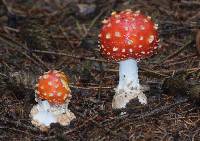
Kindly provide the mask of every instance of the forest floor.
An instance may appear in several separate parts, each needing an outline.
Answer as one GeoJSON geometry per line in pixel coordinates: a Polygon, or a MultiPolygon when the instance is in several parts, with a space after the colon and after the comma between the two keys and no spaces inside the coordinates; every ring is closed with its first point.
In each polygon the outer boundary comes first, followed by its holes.
{"type": "Polygon", "coordinates": [[[161,141],[200,141],[200,110],[199,106],[200,88],[200,4],[198,0],[85,0],[47,0],[43,1],[35,0],[0,0],[0,140],[4,141],[7,140],[25,141],[34,140],[98,140],[112,140],[161,141]],[[157,54],[147,59],[140,60],[139,65],[139,71],[141,84],[149,86],[150,90],[144,93],[148,96],[148,105],[141,105],[136,98],[128,104],[127,108],[120,111],[112,110],[111,104],[114,93],[113,89],[117,86],[118,80],[118,64],[113,62],[106,61],[100,54],[98,46],[98,33],[102,25],[101,21],[105,18],[109,16],[112,11],[120,11],[125,9],[140,10],[146,15],[151,16],[154,21],[159,24],[160,48],[157,54]],[[57,124],[52,124],[51,129],[47,132],[42,132],[31,124],[31,120],[29,117],[30,110],[36,103],[34,97],[34,87],[39,76],[50,69],[54,69],[63,71],[70,76],[70,87],[72,91],[72,97],[69,108],[76,115],[76,119],[71,122],[70,126],[64,127],[57,124]],[[124,114],[120,114],[123,110],[124,114]]]}

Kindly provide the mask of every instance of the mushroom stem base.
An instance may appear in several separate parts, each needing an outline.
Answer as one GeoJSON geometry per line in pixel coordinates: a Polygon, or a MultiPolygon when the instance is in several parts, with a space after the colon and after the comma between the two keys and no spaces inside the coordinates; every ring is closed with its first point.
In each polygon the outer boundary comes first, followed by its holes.
{"type": "Polygon", "coordinates": [[[52,105],[50,104],[46,101],[39,101],[39,103],[32,108],[30,114],[30,116],[32,120],[32,124],[39,128],[40,128],[41,131],[48,131],[49,128],[51,123],[58,123],[62,125],[63,126],[69,125],[72,120],[75,119],[75,115],[68,109],[68,102],[62,105],[52,105]]]}
{"type": "Polygon", "coordinates": [[[125,108],[127,103],[129,103],[129,101],[135,98],[138,98],[140,103],[143,104],[147,104],[147,98],[143,92],[143,90],[141,89],[120,89],[120,90],[116,88],[115,91],[116,93],[113,98],[112,103],[112,108],[115,109],[125,108]]]}
{"type": "Polygon", "coordinates": [[[112,105],[113,108],[116,109],[125,108],[127,103],[132,99],[139,97],[138,98],[140,103],[145,104],[147,103],[147,99],[144,93],[143,94],[143,90],[139,83],[138,72],[137,61],[133,59],[127,59],[129,60],[121,61],[120,60],[119,75],[119,82],[118,86],[115,90],[116,93],[115,94],[113,98],[112,105]]]}

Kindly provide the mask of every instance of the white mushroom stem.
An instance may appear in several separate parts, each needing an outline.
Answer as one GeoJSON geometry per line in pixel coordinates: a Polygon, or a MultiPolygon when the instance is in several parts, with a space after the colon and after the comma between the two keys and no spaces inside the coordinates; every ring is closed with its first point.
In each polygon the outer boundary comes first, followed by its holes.
{"type": "Polygon", "coordinates": [[[44,131],[48,130],[49,127],[50,129],[50,124],[53,123],[59,123],[64,126],[69,125],[71,120],[75,119],[75,115],[68,109],[68,105],[69,101],[61,105],[55,105],[51,104],[47,101],[38,101],[38,104],[34,106],[31,110],[30,116],[32,120],[31,123],[38,127],[42,130],[44,131]]]}
{"type": "Polygon", "coordinates": [[[147,99],[144,93],[143,92],[141,87],[139,83],[138,72],[137,61],[134,59],[127,59],[129,60],[121,61],[118,63],[120,64],[119,71],[119,82],[118,86],[115,90],[116,94],[114,95],[112,103],[112,106],[114,109],[125,108],[127,103],[132,99],[138,97],[140,103],[145,104],[147,103],[147,99]]]}

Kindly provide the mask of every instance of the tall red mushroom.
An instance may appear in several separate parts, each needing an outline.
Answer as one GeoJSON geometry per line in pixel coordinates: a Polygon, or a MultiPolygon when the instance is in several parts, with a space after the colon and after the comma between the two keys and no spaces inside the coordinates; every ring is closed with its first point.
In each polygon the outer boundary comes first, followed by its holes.
{"type": "Polygon", "coordinates": [[[138,97],[139,101],[143,104],[147,104],[147,99],[140,86],[138,76],[138,72],[137,61],[141,59],[149,57],[157,50],[158,46],[158,34],[157,30],[159,26],[153,22],[149,16],[146,16],[140,13],[140,11],[133,12],[129,9],[119,13],[113,12],[108,19],[103,20],[103,26],[101,30],[99,35],[100,47],[100,51],[104,57],[110,60],[119,62],[120,65],[119,70],[119,82],[118,86],[115,90],[116,94],[114,96],[112,103],[112,108],[125,108],[126,104],[133,98],[138,97]]]}
{"type": "Polygon", "coordinates": [[[55,123],[57,122],[61,124],[62,125],[68,125],[72,119],[73,120],[75,116],[68,108],[68,104],[70,100],[71,96],[71,91],[69,87],[68,86],[68,77],[62,72],[54,70],[50,70],[52,71],[45,72],[44,75],[40,76],[37,84],[36,85],[36,92],[35,90],[36,97],[36,101],[39,103],[33,107],[31,111],[30,116],[32,119],[32,124],[33,124],[38,127],[42,130],[47,130],[50,126],[51,123],[55,123]]]}

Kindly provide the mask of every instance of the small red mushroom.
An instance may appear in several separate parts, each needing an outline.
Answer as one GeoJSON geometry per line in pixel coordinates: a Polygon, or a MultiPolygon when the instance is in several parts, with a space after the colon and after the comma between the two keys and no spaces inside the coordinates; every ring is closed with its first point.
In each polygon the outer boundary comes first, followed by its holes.
{"type": "Polygon", "coordinates": [[[157,30],[159,26],[153,22],[149,16],[146,16],[140,13],[140,11],[133,12],[129,9],[119,13],[113,12],[108,19],[103,20],[103,27],[102,27],[99,35],[100,47],[100,51],[103,56],[109,60],[116,61],[120,63],[119,74],[120,78],[118,87],[116,89],[116,95],[114,96],[112,104],[113,108],[124,108],[129,101],[134,98],[138,96],[140,103],[146,104],[147,102],[146,97],[143,93],[139,84],[138,74],[137,61],[138,60],[149,57],[156,52],[159,43],[157,30]]]}
{"type": "Polygon", "coordinates": [[[32,119],[32,124],[38,127],[43,131],[47,130],[50,128],[50,124],[52,123],[56,123],[57,122],[64,126],[70,124],[70,121],[74,119],[75,115],[68,109],[68,104],[70,101],[71,95],[71,91],[68,85],[69,80],[67,76],[62,72],[54,70],[50,70],[52,71],[45,72],[44,75],[40,76],[38,82],[38,84],[36,84],[36,92],[35,90],[36,96],[36,101],[39,103],[33,107],[31,111],[30,116],[32,119]]]}
{"type": "Polygon", "coordinates": [[[71,92],[68,86],[68,78],[63,72],[55,71],[50,71],[41,76],[40,77],[37,86],[37,90],[36,92],[38,96],[38,98],[45,100],[46,100],[50,103],[55,104],[63,104],[68,97],[69,97],[71,92]]]}

